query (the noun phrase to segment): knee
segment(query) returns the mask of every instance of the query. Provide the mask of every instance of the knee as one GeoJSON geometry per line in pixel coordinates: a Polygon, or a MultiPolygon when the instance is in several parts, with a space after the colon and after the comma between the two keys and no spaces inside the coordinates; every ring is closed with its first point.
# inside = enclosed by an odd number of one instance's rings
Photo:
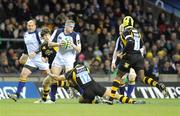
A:
{"type": "Polygon", "coordinates": [[[134,73],[130,73],[128,77],[129,81],[131,82],[135,82],[136,76],[138,76],[134,73]]]}
{"type": "Polygon", "coordinates": [[[46,86],[50,86],[51,82],[52,83],[50,79],[49,78],[45,78],[43,81],[43,84],[41,85],[46,86]]]}
{"type": "Polygon", "coordinates": [[[23,71],[20,75],[20,80],[22,80],[26,81],[28,76],[28,74],[24,72],[23,71]]]}

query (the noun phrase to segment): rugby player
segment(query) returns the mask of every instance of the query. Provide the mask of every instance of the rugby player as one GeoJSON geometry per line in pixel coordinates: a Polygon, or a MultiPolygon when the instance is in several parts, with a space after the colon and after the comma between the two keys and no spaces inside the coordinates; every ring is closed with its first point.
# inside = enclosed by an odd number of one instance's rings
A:
{"type": "Polygon", "coordinates": [[[123,20],[123,25],[125,29],[122,33],[120,38],[122,42],[123,48],[122,54],[122,58],[118,66],[118,75],[114,80],[111,89],[111,97],[108,99],[112,102],[110,103],[113,104],[113,99],[115,98],[115,94],[119,87],[120,86],[123,84],[123,80],[122,78],[125,73],[129,72],[130,68],[133,68],[135,71],[137,75],[137,77],[140,77],[141,81],[145,84],[147,84],[151,86],[156,87],[163,93],[166,98],[167,94],[167,91],[165,85],[161,83],[159,83],[150,78],[144,76],[144,59],[140,49],[143,47],[143,43],[142,38],[138,30],[133,27],[134,23],[134,21],[132,17],[130,16],[125,16],[123,20]]]}
{"type": "MultiPolygon", "coordinates": [[[[80,53],[81,49],[80,35],[76,32],[74,31],[75,23],[73,20],[66,20],[64,28],[56,29],[52,35],[51,38],[51,42],[48,43],[48,46],[51,47],[59,47],[59,50],[58,50],[54,59],[52,63],[52,65],[51,69],[52,73],[58,75],[65,69],[65,73],[66,72],[72,69],[73,69],[75,60],[76,58],[76,54],[79,53],[80,53]]],[[[51,87],[51,91],[50,98],[51,96],[51,101],[55,102],[56,100],[55,95],[57,91],[57,81],[55,81],[50,78],[52,77],[47,77],[47,82],[52,80],[53,85],[52,83],[51,87]]],[[[63,85],[63,82],[62,83],[63,85]]]]}
{"type": "MultiPolygon", "coordinates": [[[[49,69],[49,65],[48,63],[43,61],[42,57],[42,53],[40,52],[39,51],[36,55],[35,50],[36,52],[39,48],[41,44],[40,35],[38,31],[36,29],[36,24],[35,20],[29,20],[27,23],[27,31],[24,35],[24,41],[26,46],[27,52],[26,49],[24,53],[21,57],[20,60],[21,63],[25,63],[23,68],[20,74],[20,79],[18,85],[17,91],[16,92],[12,94],[8,94],[8,97],[14,100],[15,101],[17,101],[18,98],[20,98],[20,94],[22,90],[23,86],[24,87],[28,77],[32,72],[38,69],[41,70],[44,75],[48,75],[46,74],[50,71],[49,69]]],[[[42,86],[45,88],[47,88],[47,86],[45,85],[42,86]]]]}
{"type": "MultiPolygon", "coordinates": [[[[77,89],[81,95],[80,100],[79,98],[79,103],[94,103],[95,97],[96,96],[105,97],[109,97],[111,94],[111,90],[106,88],[102,86],[93,79],[90,73],[88,68],[84,65],[76,65],[75,68],[74,68],[70,70],[66,73],[62,75],[57,75],[49,73],[50,76],[54,79],[59,81],[60,80],[68,80],[71,85],[73,85],[75,89],[77,89]]],[[[118,92],[115,96],[115,98],[119,100],[119,101],[123,103],[134,104],[143,104],[146,102],[142,101],[136,101],[123,95],[119,95],[118,92]]],[[[105,103],[108,103],[108,101],[105,101],[105,103]]]]}
{"type": "MultiPolygon", "coordinates": [[[[131,67],[130,72],[127,73],[122,77],[123,81],[122,85],[121,85],[119,90],[120,94],[124,95],[125,91],[125,87],[127,83],[128,84],[128,88],[126,92],[128,97],[131,97],[131,95],[135,87],[135,84],[136,74],[133,68],[132,69],[131,67]]],[[[113,72],[116,68],[116,64],[117,66],[120,59],[121,60],[123,54],[122,53],[123,47],[122,42],[120,38],[120,36],[119,36],[116,42],[116,45],[113,53],[113,57],[111,65],[111,69],[113,72]]],[[[119,34],[121,35],[124,30],[124,27],[122,23],[119,27],[119,34]]]]}

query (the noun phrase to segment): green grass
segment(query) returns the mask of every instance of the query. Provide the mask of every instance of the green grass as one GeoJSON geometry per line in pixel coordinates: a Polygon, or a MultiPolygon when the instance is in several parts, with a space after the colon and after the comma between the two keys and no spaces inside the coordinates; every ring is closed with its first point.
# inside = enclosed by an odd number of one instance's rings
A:
{"type": "Polygon", "coordinates": [[[56,104],[34,104],[32,103],[36,100],[34,99],[24,99],[17,102],[17,103],[8,99],[4,100],[0,100],[0,116],[180,116],[180,99],[146,99],[147,104],[140,105],[120,104],[109,105],[103,104],[79,104],[77,99],[73,99],[69,100],[69,99],[62,100],[58,100],[56,104]]]}

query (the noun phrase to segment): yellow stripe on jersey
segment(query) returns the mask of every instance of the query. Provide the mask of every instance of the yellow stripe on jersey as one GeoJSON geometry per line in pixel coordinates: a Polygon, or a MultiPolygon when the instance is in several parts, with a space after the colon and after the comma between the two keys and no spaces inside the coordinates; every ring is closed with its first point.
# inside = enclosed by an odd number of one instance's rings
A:
{"type": "Polygon", "coordinates": [[[72,77],[73,81],[77,84],[76,74],[74,70],[72,73],[72,77]]]}
{"type": "Polygon", "coordinates": [[[122,34],[120,38],[124,46],[126,46],[127,42],[124,36],[124,34],[123,36],[122,34]]]}
{"type": "Polygon", "coordinates": [[[88,68],[86,68],[88,72],[89,73],[90,73],[90,69],[88,68]]]}
{"type": "Polygon", "coordinates": [[[59,49],[59,47],[53,47],[53,49],[57,52],[59,49]]]}

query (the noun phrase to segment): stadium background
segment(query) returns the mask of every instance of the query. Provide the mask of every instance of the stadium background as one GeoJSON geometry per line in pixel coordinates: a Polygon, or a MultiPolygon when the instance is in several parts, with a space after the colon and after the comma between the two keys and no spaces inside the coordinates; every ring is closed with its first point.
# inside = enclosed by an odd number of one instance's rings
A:
{"type": "MultiPolygon", "coordinates": [[[[180,46],[179,5],[179,1],[175,0],[171,1],[141,0],[86,0],[66,0],[62,1],[54,0],[0,0],[0,6],[1,11],[0,14],[0,77],[1,81],[18,81],[18,77],[23,65],[19,65],[18,59],[22,53],[24,48],[23,35],[26,30],[26,21],[33,18],[37,20],[37,27],[40,31],[42,27],[46,26],[50,28],[52,32],[55,28],[63,27],[65,19],[71,19],[75,20],[76,24],[75,30],[80,33],[82,45],[82,51],[77,58],[77,62],[84,62],[87,66],[91,67],[91,71],[96,80],[102,82],[111,82],[115,73],[110,71],[111,60],[116,40],[118,37],[118,27],[125,15],[131,15],[135,21],[135,26],[142,34],[145,44],[146,50],[144,54],[145,60],[145,71],[146,75],[163,82],[180,82],[180,46]]],[[[35,72],[28,80],[38,83],[38,85],[43,81],[39,72],[35,72]]],[[[177,97],[179,96],[177,91],[177,97]]]]}
{"type": "MultiPolygon", "coordinates": [[[[114,115],[153,116],[172,116],[180,114],[179,109],[179,99],[147,99],[147,104],[142,106],[135,106],[125,105],[121,106],[117,105],[110,107],[102,105],[98,106],[81,105],[77,104],[77,100],[71,100],[59,101],[55,106],[47,105],[35,105],[31,103],[35,100],[27,99],[23,100],[18,104],[6,99],[8,93],[16,90],[17,82],[22,65],[19,64],[18,59],[23,51],[24,44],[23,39],[23,35],[26,30],[26,21],[33,18],[36,19],[38,29],[41,29],[41,27],[46,26],[50,28],[53,33],[54,28],[63,27],[65,19],[69,18],[75,20],[76,24],[75,30],[81,34],[82,52],[78,55],[77,60],[78,62],[82,62],[91,67],[94,78],[104,86],[110,86],[111,82],[114,77],[114,72],[110,72],[110,68],[113,51],[118,34],[118,27],[125,15],[131,15],[135,21],[135,26],[141,33],[145,43],[146,51],[144,55],[145,59],[145,70],[147,75],[165,83],[168,87],[170,98],[180,98],[180,24],[180,2],[177,0],[0,0],[0,115],[5,116],[16,115],[21,116],[31,116],[35,113],[40,116],[52,115],[68,115],[70,109],[74,114],[74,116],[91,116],[89,115],[97,116],[101,115],[105,116],[114,115]]],[[[29,79],[26,88],[23,89],[22,98],[36,98],[40,96],[38,89],[41,88],[42,79],[39,72],[35,72],[29,79]]],[[[133,97],[152,98],[162,98],[164,97],[153,88],[144,86],[139,83],[138,82],[133,97]]],[[[58,88],[58,98],[68,98],[67,93],[62,88],[58,88]]]]}

